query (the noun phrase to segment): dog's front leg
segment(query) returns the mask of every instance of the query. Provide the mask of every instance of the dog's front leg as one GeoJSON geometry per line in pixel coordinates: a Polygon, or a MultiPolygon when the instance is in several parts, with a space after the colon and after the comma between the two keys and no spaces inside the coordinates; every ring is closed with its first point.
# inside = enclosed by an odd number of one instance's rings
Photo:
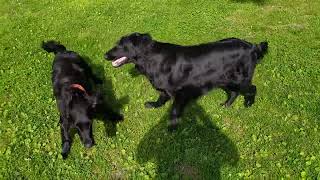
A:
{"type": "Polygon", "coordinates": [[[226,107],[230,107],[234,101],[235,101],[239,94],[239,92],[227,90],[225,90],[227,94],[228,98],[227,99],[224,103],[221,103],[221,105],[226,107]]]}
{"type": "Polygon", "coordinates": [[[169,99],[170,101],[170,96],[165,92],[164,91],[160,91],[160,95],[158,99],[156,100],[158,101],[152,102],[150,101],[145,103],[145,107],[148,108],[157,108],[163,106],[169,99]]]}
{"type": "Polygon", "coordinates": [[[61,152],[63,159],[66,159],[70,151],[72,140],[71,141],[70,130],[70,126],[66,119],[61,116],[60,117],[61,134],[62,142],[62,154],[61,152]]]}

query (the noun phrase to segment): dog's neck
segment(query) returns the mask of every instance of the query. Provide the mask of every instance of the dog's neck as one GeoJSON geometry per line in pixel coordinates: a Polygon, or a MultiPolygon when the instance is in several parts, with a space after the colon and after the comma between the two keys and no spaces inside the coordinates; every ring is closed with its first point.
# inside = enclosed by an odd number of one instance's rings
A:
{"type": "Polygon", "coordinates": [[[154,52],[154,43],[149,43],[148,45],[143,48],[140,48],[143,50],[138,53],[137,54],[135,58],[134,57],[135,61],[133,62],[136,66],[140,67],[139,69],[143,68],[144,69],[145,64],[153,60],[149,58],[148,59],[148,55],[154,52]]]}
{"type": "Polygon", "coordinates": [[[160,51],[162,50],[160,49],[159,48],[159,44],[161,44],[161,42],[153,41],[155,42],[150,43],[145,49],[144,47],[142,52],[140,52],[139,56],[136,57],[136,61],[134,62],[135,66],[136,69],[141,73],[148,76],[149,75],[148,71],[150,70],[150,66],[152,66],[152,64],[157,60],[154,58],[148,58],[153,54],[157,54],[159,50],[160,51]]]}

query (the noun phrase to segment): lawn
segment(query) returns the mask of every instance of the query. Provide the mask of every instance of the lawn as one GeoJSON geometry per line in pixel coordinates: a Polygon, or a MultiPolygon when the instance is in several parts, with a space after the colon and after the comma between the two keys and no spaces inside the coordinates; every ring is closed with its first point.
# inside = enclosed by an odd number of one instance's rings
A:
{"type": "Polygon", "coordinates": [[[0,179],[57,179],[216,179],[241,179],[245,178],[260,179],[320,179],[320,27],[320,0],[314,0],[167,0],[139,0],[135,1],[99,0],[50,0],[46,1],[26,0],[0,0],[0,173],[0,179]],[[249,108],[243,107],[243,98],[238,98],[231,108],[224,108],[219,105],[226,97],[223,91],[215,90],[188,106],[181,120],[178,131],[173,133],[167,132],[168,111],[172,102],[159,109],[144,109],[144,101],[156,99],[158,95],[146,78],[133,73],[133,65],[127,65],[115,70],[102,56],[121,36],[132,32],[149,32],[156,40],[186,45],[202,43],[229,37],[238,37],[257,43],[266,39],[269,43],[269,52],[257,67],[253,81],[258,91],[255,104],[249,108]],[[68,160],[63,160],[60,154],[61,150],[60,129],[58,125],[59,114],[57,110],[51,87],[51,68],[53,56],[40,49],[41,40],[58,40],[68,48],[88,57],[89,63],[101,78],[106,79],[102,89],[116,108],[120,108],[125,117],[124,121],[116,125],[98,120],[94,122],[94,134],[96,146],[87,150],[81,144],[78,136],[76,136],[68,160]]]}

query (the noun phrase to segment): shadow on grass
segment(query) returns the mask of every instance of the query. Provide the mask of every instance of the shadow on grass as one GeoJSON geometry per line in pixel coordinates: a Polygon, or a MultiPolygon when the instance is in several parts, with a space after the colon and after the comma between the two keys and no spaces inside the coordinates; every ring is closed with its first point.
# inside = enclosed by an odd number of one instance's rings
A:
{"type": "MultiPolygon", "coordinates": [[[[94,74],[103,81],[102,85],[97,85],[97,90],[101,92],[103,96],[103,101],[104,99],[102,110],[99,111],[106,112],[106,113],[105,117],[101,116],[98,116],[98,120],[100,120],[104,122],[105,129],[107,137],[111,137],[115,136],[117,131],[116,126],[117,128],[116,124],[121,121],[118,119],[113,119],[116,117],[110,117],[110,110],[117,114],[120,114],[120,110],[121,110],[123,106],[129,102],[129,98],[128,96],[122,97],[119,99],[116,98],[111,79],[107,76],[103,67],[103,66],[98,65],[94,64],[91,63],[90,65],[94,74]]],[[[86,62],[92,62],[88,57],[84,56],[83,57],[86,62]]]]}
{"type": "Polygon", "coordinates": [[[129,70],[129,74],[132,75],[130,76],[134,78],[139,76],[142,75],[135,67],[133,67],[129,70]]]}
{"type": "Polygon", "coordinates": [[[194,102],[189,104],[189,105],[180,121],[180,123],[177,131],[173,133],[169,133],[167,130],[167,124],[169,117],[169,110],[161,120],[160,123],[153,127],[144,137],[140,142],[137,151],[137,156],[139,163],[144,164],[151,162],[155,163],[157,166],[156,178],[165,179],[177,178],[180,179],[220,179],[220,167],[227,165],[235,166],[240,158],[236,147],[230,139],[217,128],[203,108],[194,102]]]}

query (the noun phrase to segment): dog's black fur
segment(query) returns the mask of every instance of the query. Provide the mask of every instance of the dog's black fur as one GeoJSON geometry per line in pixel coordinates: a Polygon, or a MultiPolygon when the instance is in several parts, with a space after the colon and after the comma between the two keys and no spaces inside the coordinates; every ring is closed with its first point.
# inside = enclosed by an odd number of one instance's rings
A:
{"type": "Polygon", "coordinates": [[[118,67],[126,63],[134,63],[137,70],[146,76],[154,87],[160,92],[160,96],[156,102],[148,102],[144,105],[149,108],[153,107],[156,108],[165,104],[169,99],[173,98],[174,100],[171,112],[171,120],[169,130],[174,130],[177,125],[177,121],[188,102],[199,97],[214,88],[222,88],[227,94],[229,98],[222,104],[227,107],[231,105],[239,94],[243,95],[245,99],[244,105],[247,107],[254,103],[256,92],[256,86],[252,85],[252,79],[256,65],[263,57],[267,51],[268,47],[268,43],[253,44],[236,38],[231,38],[209,43],[192,46],[184,46],[160,42],[153,40],[149,34],[132,33],[130,35],[122,37],[115,47],[114,47],[105,54],[105,58],[112,61],[113,65],[118,67]]]}
{"type": "Polygon", "coordinates": [[[63,158],[67,157],[70,151],[72,140],[70,132],[72,128],[76,128],[81,140],[85,147],[89,148],[94,145],[94,141],[92,133],[92,116],[98,113],[107,113],[108,116],[113,119],[122,119],[122,116],[114,112],[104,104],[104,101],[101,94],[96,91],[95,85],[103,82],[93,74],[91,69],[85,61],[83,57],[76,53],[71,51],[67,51],[65,47],[56,41],[42,42],[42,48],[48,52],[53,52],[55,56],[53,64],[52,81],[55,98],[56,97],[58,108],[60,112],[60,119],[62,143],[62,154],[63,158]],[[71,86],[74,84],[81,85],[85,91],[71,86]],[[100,111],[102,108],[105,112],[100,111]]]}

